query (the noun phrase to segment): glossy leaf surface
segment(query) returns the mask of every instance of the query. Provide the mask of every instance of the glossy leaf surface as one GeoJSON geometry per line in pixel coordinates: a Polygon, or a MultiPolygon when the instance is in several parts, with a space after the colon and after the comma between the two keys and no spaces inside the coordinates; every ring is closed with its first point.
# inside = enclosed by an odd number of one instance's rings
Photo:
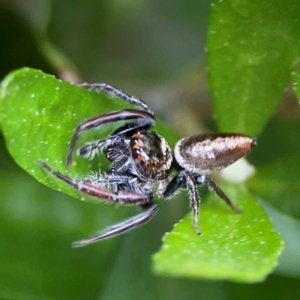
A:
{"type": "MultiPolygon", "coordinates": [[[[104,159],[95,159],[92,164],[82,158],[76,159],[76,152],[73,156],[74,162],[70,170],[66,170],[66,156],[74,130],[80,122],[88,118],[110,111],[132,107],[118,99],[94,91],[90,91],[60,80],[36,70],[22,69],[11,73],[2,83],[1,98],[1,121],[8,149],[18,164],[24,169],[41,182],[53,188],[63,191],[72,196],[82,198],[74,189],[43,170],[38,165],[38,161],[46,161],[52,168],[60,171],[64,174],[72,175],[76,174],[77,178],[84,177],[90,171],[98,168],[105,169],[108,165],[104,159]]],[[[78,147],[84,145],[84,141],[91,141],[100,139],[112,131],[111,127],[105,126],[99,130],[89,131],[82,134],[83,138],[78,140],[78,147]]],[[[171,143],[176,135],[165,127],[169,137],[171,143]]],[[[162,125],[158,124],[158,131],[162,125]]]]}
{"type": "Polygon", "coordinates": [[[202,206],[201,213],[201,224],[202,236],[197,236],[193,230],[192,225],[191,214],[188,215],[176,225],[172,232],[168,234],[164,237],[164,244],[160,252],[154,256],[154,268],[159,274],[178,276],[185,276],[193,278],[202,277],[213,279],[223,279],[244,282],[254,282],[263,280],[268,273],[276,266],[278,257],[281,252],[283,244],[279,235],[274,230],[267,215],[259,206],[251,196],[245,187],[239,186],[228,186],[225,190],[231,199],[236,199],[236,205],[244,210],[242,215],[233,214],[216,196],[210,195],[202,206]]]}
{"type": "Polygon", "coordinates": [[[299,54],[300,28],[300,2],[296,0],[282,1],[278,0],[266,1],[213,1],[209,27],[207,49],[210,84],[212,92],[214,111],[220,131],[229,131],[242,132],[255,135],[261,132],[264,126],[272,115],[290,79],[291,72],[299,54]]]}

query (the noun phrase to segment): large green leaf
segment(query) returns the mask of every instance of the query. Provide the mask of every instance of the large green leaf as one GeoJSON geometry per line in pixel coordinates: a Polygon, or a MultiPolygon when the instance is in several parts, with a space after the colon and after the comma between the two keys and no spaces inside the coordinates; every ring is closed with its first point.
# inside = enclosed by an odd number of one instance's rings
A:
{"type": "Polygon", "coordinates": [[[237,215],[229,211],[227,207],[215,196],[211,195],[208,197],[207,202],[203,203],[201,211],[201,220],[202,236],[197,236],[192,229],[192,222],[190,214],[178,223],[171,233],[165,235],[164,240],[164,244],[160,252],[154,256],[154,268],[160,274],[176,276],[196,278],[203,277],[213,279],[223,279],[244,282],[254,282],[263,280],[266,276],[276,266],[278,258],[283,247],[283,243],[278,233],[274,231],[268,217],[243,186],[227,186],[226,191],[229,196],[233,199],[237,199],[236,204],[244,210],[244,214],[237,215]]]}
{"type": "Polygon", "coordinates": [[[207,49],[210,84],[212,92],[214,111],[220,131],[228,131],[245,132],[249,134],[256,135],[261,132],[264,126],[272,115],[290,78],[290,74],[299,54],[300,26],[300,2],[296,0],[289,0],[253,1],[249,0],[241,1],[230,0],[226,1],[216,1],[212,3],[211,17],[209,27],[207,49]]]}
{"type": "MultiPolygon", "coordinates": [[[[39,160],[45,161],[53,168],[70,175],[83,176],[94,167],[106,168],[106,162],[101,160],[92,164],[81,158],[75,160],[69,172],[66,168],[66,157],[70,141],[77,125],[83,120],[95,115],[130,106],[119,99],[110,97],[103,93],[100,94],[94,91],[89,91],[64,81],[58,80],[53,76],[47,75],[39,71],[25,68],[9,74],[2,83],[1,95],[0,116],[3,131],[9,151],[19,165],[38,180],[47,185],[77,198],[84,199],[74,189],[41,169],[38,165],[39,160]]],[[[83,139],[77,143],[82,145],[82,141],[99,139],[107,134],[110,128],[106,128],[96,132],[94,131],[83,134],[83,139]]],[[[164,128],[171,142],[175,140],[176,135],[165,127],[164,128]]],[[[158,124],[158,132],[162,126],[158,124]]]]}
{"type": "MultiPolygon", "coordinates": [[[[53,176],[48,177],[46,173],[38,165],[38,161],[42,160],[47,162],[52,167],[65,172],[66,151],[74,129],[81,120],[81,116],[86,118],[92,114],[95,110],[92,100],[99,101],[91,96],[92,94],[67,82],[59,81],[53,76],[46,75],[40,71],[28,69],[23,69],[10,73],[2,83],[1,96],[1,123],[7,146],[10,153],[18,164],[38,180],[53,188],[60,189],[73,196],[77,196],[72,188],[67,186],[62,185],[62,182],[57,183],[53,176]]],[[[79,172],[77,163],[72,170],[79,172]]]]}

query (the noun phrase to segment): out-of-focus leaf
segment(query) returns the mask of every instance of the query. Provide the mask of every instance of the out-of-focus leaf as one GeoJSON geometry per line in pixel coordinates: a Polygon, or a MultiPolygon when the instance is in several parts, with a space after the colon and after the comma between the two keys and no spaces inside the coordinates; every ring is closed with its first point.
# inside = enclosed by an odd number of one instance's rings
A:
{"type": "Polygon", "coordinates": [[[17,0],[4,0],[4,3],[11,9],[18,14],[29,23],[33,30],[46,32],[48,24],[50,18],[51,6],[51,0],[31,0],[27,1],[17,0]]]}
{"type": "Polygon", "coordinates": [[[280,211],[276,210],[273,206],[268,203],[264,201],[260,201],[266,211],[270,217],[273,223],[275,228],[281,235],[285,243],[285,247],[281,256],[279,260],[279,264],[275,271],[283,275],[296,277],[300,278],[300,237],[300,221],[293,218],[284,214],[280,211]]]}
{"type": "Polygon", "coordinates": [[[256,135],[261,131],[273,113],[290,78],[290,74],[299,54],[300,26],[300,2],[296,0],[282,1],[278,0],[266,1],[253,1],[249,0],[237,2],[233,0],[221,1],[215,0],[212,4],[211,17],[208,32],[208,40],[207,49],[210,83],[212,93],[215,116],[220,130],[241,132],[256,135]]]}
{"type": "Polygon", "coordinates": [[[249,158],[253,165],[259,169],[261,165],[262,166],[266,166],[273,163],[277,160],[280,160],[287,157],[299,155],[300,151],[300,138],[299,134],[300,130],[300,120],[297,119],[293,120],[286,120],[278,118],[274,118],[268,125],[266,129],[258,139],[258,146],[251,153],[249,158]]]}
{"type": "Polygon", "coordinates": [[[295,90],[299,103],[300,101],[300,70],[297,70],[292,73],[293,77],[292,75],[293,84],[294,92],[295,90]]]}
{"type": "MultiPolygon", "coordinates": [[[[12,11],[20,16],[26,23],[26,29],[31,32],[32,38],[35,38],[35,45],[38,49],[40,53],[55,70],[60,76],[60,78],[68,79],[70,81],[75,82],[79,80],[79,75],[76,68],[72,63],[51,41],[48,37],[48,24],[51,17],[51,1],[47,0],[32,0],[28,1],[16,0],[4,0],[7,7],[12,11]]],[[[27,40],[24,40],[21,47],[26,46],[27,40]]],[[[32,67],[36,66],[36,64],[28,64],[32,67]]],[[[24,63],[18,66],[19,67],[24,65],[24,63]]]]}
{"type": "Polygon", "coordinates": [[[186,279],[169,278],[158,276],[151,271],[151,261],[150,257],[158,248],[161,242],[157,237],[162,235],[174,221],[181,215],[180,210],[183,206],[188,207],[188,201],[181,201],[179,196],[171,202],[167,202],[161,203],[157,217],[149,224],[140,229],[138,229],[125,236],[123,240],[117,256],[106,280],[103,294],[99,295],[99,300],[121,299],[124,300],[154,300],[164,300],[169,299],[178,300],[187,299],[191,300],[202,299],[207,299],[222,300],[226,299],[225,290],[224,286],[222,282],[194,281],[186,279]]]}
{"type": "Polygon", "coordinates": [[[35,39],[27,25],[19,16],[12,11],[1,8],[1,3],[0,6],[0,23],[1,49],[0,48],[2,58],[0,61],[0,76],[1,81],[7,73],[14,69],[28,65],[34,68],[41,68],[46,71],[51,73],[53,70],[39,52],[35,39]]]}
{"type": "Polygon", "coordinates": [[[207,202],[203,203],[201,210],[201,222],[202,236],[197,236],[192,227],[192,222],[190,214],[178,223],[170,234],[166,234],[161,251],[154,256],[154,268],[157,273],[165,275],[196,278],[223,279],[241,282],[254,282],[263,280],[277,264],[277,260],[283,248],[283,243],[278,233],[274,231],[268,217],[263,210],[255,201],[244,187],[234,186],[227,186],[226,191],[231,199],[236,199],[235,204],[244,210],[244,214],[237,215],[229,211],[227,207],[214,195],[210,195],[207,202]]]}
{"type": "Polygon", "coordinates": [[[258,168],[256,173],[248,182],[249,186],[253,192],[261,198],[269,202],[283,212],[299,219],[300,219],[300,172],[299,168],[300,164],[300,157],[299,156],[286,157],[276,160],[272,163],[270,163],[265,166],[258,168]]]}
{"type": "Polygon", "coordinates": [[[119,239],[113,239],[97,245],[76,250],[71,248],[71,242],[116,221],[116,212],[120,211],[107,206],[97,206],[73,200],[60,193],[47,189],[16,166],[4,149],[2,138],[0,144],[0,168],[5,171],[0,173],[0,187],[1,191],[0,214],[0,299],[7,299],[37,300],[44,299],[63,299],[67,300],[94,299],[103,286],[107,272],[110,268],[118,248],[119,239]]]}
{"type": "Polygon", "coordinates": [[[228,299],[237,300],[251,300],[255,299],[264,300],[280,300],[288,298],[290,300],[298,300],[300,297],[300,289],[299,280],[288,278],[281,276],[272,275],[262,284],[251,285],[241,284],[229,284],[225,287],[228,294],[228,299]]]}

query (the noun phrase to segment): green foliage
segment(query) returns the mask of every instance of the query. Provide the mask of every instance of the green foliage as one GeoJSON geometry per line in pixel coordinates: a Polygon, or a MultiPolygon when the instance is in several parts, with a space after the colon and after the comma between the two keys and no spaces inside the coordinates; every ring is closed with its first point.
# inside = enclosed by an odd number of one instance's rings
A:
{"type": "Polygon", "coordinates": [[[262,135],[260,146],[252,157],[253,163],[257,165],[257,169],[256,173],[248,182],[248,187],[258,199],[263,200],[263,206],[273,222],[275,228],[281,235],[285,243],[285,247],[279,261],[277,272],[289,276],[300,277],[299,252],[300,242],[298,237],[300,233],[299,194],[300,176],[298,167],[300,146],[298,135],[300,124],[299,120],[291,120],[287,121],[279,120],[273,120],[262,135]]]}
{"type": "Polygon", "coordinates": [[[204,234],[200,237],[196,236],[192,230],[191,225],[191,216],[180,221],[170,233],[165,235],[164,244],[161,251],[154,256],[154,267],[158,272],[169,275],[195,278],[197,277],[232,280],[240,282],[246,282],[261,281],[272,269],[277,261],[283,245],[282,241],[277,232],[273,229],[268,217],[261,207],[259,206],[244,186],[228,186],[225,190],[231,199],[239,199],[236,204],[243,209],[244,213],[240,216],[233,213],[229,213],[228,210],[220,205],[220,199],[213,194],[206,198],[207,202],[202,205],[201,217],[202,221],[201,229],[204,234]]]}
{"type": "MultiPolygon", "coordinates": [[[[64,164],[69,142],[72,137],[73,129],[79,121],[94,116],[94,112],[102,113],[118,108],[119,99],[110,99],[107,95],[88,91],[35,70],[22,69],[11,74],[2,82],[2,90],[1,121],[8,148],[17,163],[38,180],[47,185],[84,201],[86,196],[79,193],[70,186],[50,174],[46,174],[36,163],[40,160],[45,161],[54,168],[66,173],[64,164]]],[[[237,215],[217,207],[214,201],[210,201],[208,206],[203,205],[201,216],[204,235],[200,237],[196,236],[191,226],[192,222],[188,216],[172,233],[173,238],[167,237],[162,252],[155,259],[155,268],[158,272],[191,277],[204,277],[216,279],[229,279],[239,281],[253,281],[262,280],[275,266],[282,247],[282,243],[279,237],[272,229],[268,218],[245,191],[239,189],[236,185],[231,191],[233,199],[239,199],[237,205],[244,209],[245,214],[237,215]],[[182,261],[186,257],[185,267],[174,268],[176,259],[182,261]],[[199,253],[195,249],[201,249],[201,257],[199,253]],[[190,265],[195,265],[191,270],[190,265]],[[262,259],[264,263],[261,268],[262,259]]],[[[92,165],[83,167],[75,162],[71,174],[84,176],[87,171],[93,169],[92,165]]],[[[162,135],[172,137],[159,125],[162,135]]],[[[99,202],[98,199],[88,198],[88,200],[99,202]]],[[[103,164],[96,167],[103,168],[103,164]]]]}
{"type": "Polygon", "coordinates": [[[293,73],[293,84],[294,90],[296,93],[299,101],[300,97],[300,71],[298,70],[294,72],[293,73]]]}
{"type": "Polygon", "coordinates": [[[0,231],[1,241],[0,254],[0,294],[2,299],[20,299],[24,300],[41,299],[95,299],[102,287],[107,272],[103,270],[111,269],[111,262],[117,250],[117,240],[111,240],[101,246],[101,252],[99,256],[99,248],[86,248],[76,252],[70,245],[72,241],[81,237],[92,231],[116,220],[110,207],[105,206],[101,210],[101,214],[95,209],[94,205],[88,205],[79,201],[74,201],[62,194],[46,189],[34,179],[17,169],[10,159],[7,153],[1,150],[1,157],[0,161],[1,167],[5,167],[6,172],[1,174],[0,180],[1,192],[0,231]]]}
{"type": "Polygon", "coordinates": [[[249,180],[249,185],[254,192],[267,201],[285,213],[296,218],[300,219],[299,195],[300,193],[300,177],[296,175],[300,174],[298,166],[300,165],[300,160],[299,156],[292,156],[280,158],[267,165],[260,167],[254,177],[249,180]]]}
{"type": "Polygon", "coordinates": [[[281,1],[275,0],[262,2],[249,0],[240,2],[231,0],[227,1],[213,1],[209,28],[208,29],[208,40],[207,49],[210,81],[215,115],[220,131],[226,131],[246,132],[255,136],[262,131],[263,127],[273,114],[286,86],[289,82],[292,69],[299,55],[300,23],[300,2],[296,0],[281,1]]]}
{"type": "MultiPolygon", "coordinates": [[[[32,70],[26,68],[15,72],[8,76],[2,83],[1,123],[6,139],[7,147],[17,163],[38,180],[56,189],[60,189],[74,197],[79,197],[79,194],[74,191],[71,187],[54,178],[43,170],[38,165],[38,161],[42,160],[48,163],[54,168],[66,173],[66,155],[74,130],[80,121],[95,115],[95,110],[99,113],[116,109],[117,106],[113,99],[109,99],[106,95],[88,91],[66,82],[58,80],[53,76],[46,75],[40,71],[32,70]]],[[[71,174],[84,174],[92,168],[92,165],[84,163],[84,159],[73,165],[71,174]]]]}
{"type": "MultiPolygon", "coordinates": [[[[39,71],[25,68],[14,72],[7,76],[2,83],[0,112],[2,128],[6,139],[7,148],[18,164],[25,170],[41,182],[51,187],[83,200],[82,196],[71,187],[53,176],[48,174],[38,166],[38,161],[45,161],[53,168],[72,175],[83,176],[93,168],[105,168],[105,160],[97,164],[88,163],[82,158],[75,161],[69,173],[66,169],[66,156],[73,133],[79,122],[90,117],[95,116],[95,112],[101,114],[121,107],[129,107],[119,99],[112,98],[103,93],[99,93],[81,88],[68,82],[58,80],[53,76],[47,75],[39,71]]],[[[85,140],[98,139],[107,135],[109,128],[102,129],[98,132],[90,132],[85,136],[85,140]]],[[[165,127],[171,142],[175,140],[176,135],[165,127]]],[[[158,132],[162,131],[160,121],[158,127],[158,132]]],[[[90,197],[91,202],[96,200],[90,197]]]]}
{"type": "MultiPolygon", "coordinates": [[[[258,136],[258,146],[248,158],[257,171],[245,184],[220,183],[237,207],[244,209],[243,215],[234,214],[216,195],[202,191],[200,219],[202,236],[195,236],[190,212],[180,220],[188,209],[187,196],[183,193],[170,202],[161,201],[159,214],[151,223],[128,234],[81,249],[71,249],[70,242],[136,213],[136,208],[116,208],[102,204],[94,205],[100,200],[85,196],[85,202],[70,199],[64,193],[81,200],[84,196],[38,167],[37,162],[44,159],[52,167],[72,177],[81,178],[90,170],[106,169],[108,163],[102,158],[90,161],[74,156],[74,161],[69,171],[65,168],[67,149],[75,127],[84,119],[109,111],[127,107],[123,102],[100,93],[88,91],[37,70],[26,68],[11,72],[2,82],[0,90],[0,122],[6,145],[12,158],[28,175],[15,165],[2,146],[0,150],[0,187],[2,192],[0,212],[0,298],[11,299],[192,299],[282,299],[288,295],[293,299],[299,299],[300,256],[299,151],[300,120],[270,119],[289,81],[299,53],[300,27],[300,5],[298,0],[257,2],[258,1],[212,1],[207,47],[209,81],[217,125],[221,131],[235,131],[258,136]],[[254,285],[224,283],[219,280],[247,283],[262,281],[276,268],[275,272],[294,279],[271,274],[264,284],[254,285]],[[42,183],[61,193],[43,187],[37,181],[42,183]],[[162,246],[159,238],[169,231],[164,237],[162,246]],[[215,280],[210,283],[199,279],[215,280]]],[[[182,27],[183,20],[190,20],[188,32],[200,33],[207,16],[197,19],[200,1],[192,0],[189,7],[182,1],[154,1],[159,8],[159,15],[148,1],[122,3],[96,0],[85,3],[78,1],[53,1],[53,15],[48,0],[36,0],[20,5],[19,0],[12,0],[15,6],[14,12],[24,19],[43,57],[61,76],[78,79],[76,69],[47,36],[47,32],[74,60],[86,79],[99,77],[119,86],[120,78],[137,83],[139,79],[157,80],[174,75],[186,62],[187,56],[194,65],[195,58],[192,53],[199,52],[186,34],[180,35],[181,30],[170,30],[170,24],[182,27]],[[160,35],[151,34],[153,18],[160,30],[160,35]],[[75,34],[70,35],[70,26],[75,34]],[[126,30],[132,35],[126,36],[126,30]]],[[[20,57],[31,51],[15,37],[16,44],[7,49],[3,57],[20,57]]],[[[112,128],[107,126],[100,131],[83,132],[77,145],[108,135],[112,128]]],[[[179,136],[159,120],[155,129],[173,145],[179,136]]],[[[294,88],[299,100],[300,71],[294,70],[292,79],[294,88]]],[[[33,57],[20,64],[33,66],[40,65],[35,51],[33,57]]],[[[200,10],[203,16],[208,5],[205,1],[200,10]]],[[[11,32],[10,16],[6,21],[11,32]]]]}

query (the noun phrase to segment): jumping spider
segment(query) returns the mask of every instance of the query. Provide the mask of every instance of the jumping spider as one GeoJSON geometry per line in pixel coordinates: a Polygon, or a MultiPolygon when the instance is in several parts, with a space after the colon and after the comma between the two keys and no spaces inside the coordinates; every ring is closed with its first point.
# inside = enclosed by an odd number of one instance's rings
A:
{"type": "Polygon", "coordinates": [[[155,124],[155,116],[146,103],[136,97],[131,96],[112,86],[103,83],[97,84],[80,84],[81,87],[109,94],[135,106],[141,109],[124,109],[99,115],[84,121],[78,125],[71,141],[67,159],[67,167],[71,165],[73,152],[78,138],[82,131],[98,127],[104,124],[120,121],[128,121],[118,128],[107,138],[87,144],[78,150],[78,155],[93,159],[96,154],[103,153],[111,163],[108,170],[80,180],[76,180],[66,176],[59,172],[54,170],[44,162],[40,161],[39,165],[47,170],[57,177],[81,192],[100,199],[126,205],[139,205],[143,211],[137,215],[110,227],[91,237],[76,242],[72,245],[77,247],[86,245],[93,242],[121,234],[141,225],[151,220],[158,210],[158,206],[154,201],[154,193],[163,198],[168,198],[181,188],[187,189],[193,213],[193,224],[196,234],[200,235],[198,216],[199,212],[199,198],[197,186],[206,183],[210,189],[214,190],[221,199],[225,201],[230,208],[237,213],[241,212],[208,175],[231,164],[248,153],[257,144],[256,139],[240,134],[201,134],[181,139],[176,143],[173,153],[165,138],[150,130],[155,124]],[[176,175],[172,179],[171,171],[177,171],[176,175]]]}

